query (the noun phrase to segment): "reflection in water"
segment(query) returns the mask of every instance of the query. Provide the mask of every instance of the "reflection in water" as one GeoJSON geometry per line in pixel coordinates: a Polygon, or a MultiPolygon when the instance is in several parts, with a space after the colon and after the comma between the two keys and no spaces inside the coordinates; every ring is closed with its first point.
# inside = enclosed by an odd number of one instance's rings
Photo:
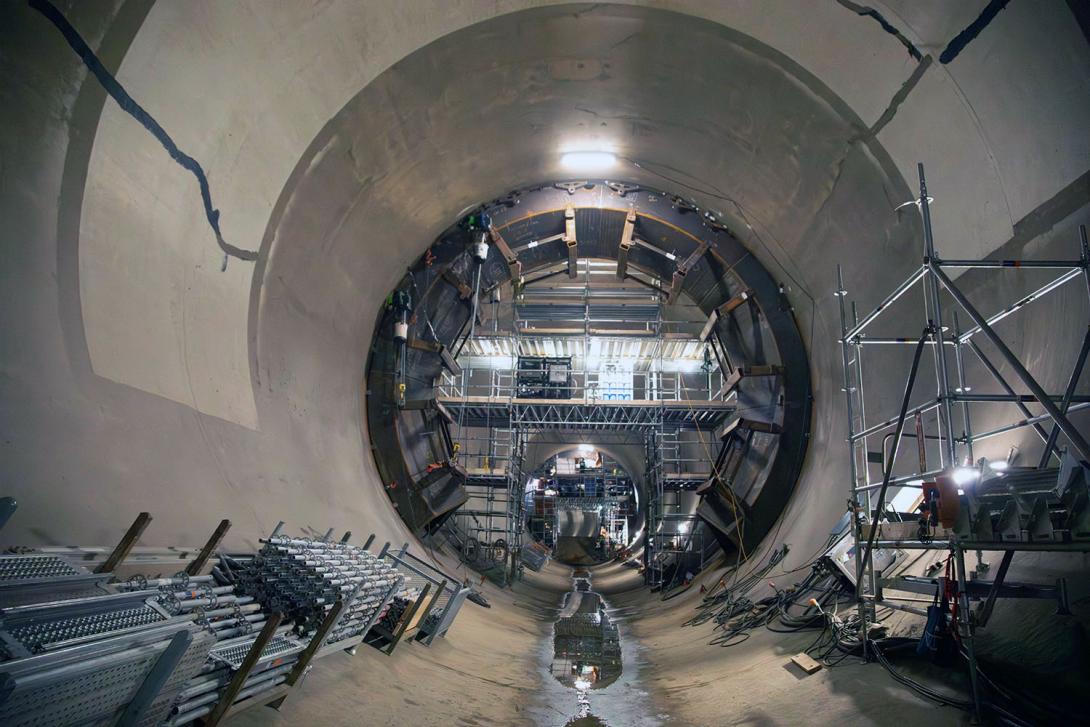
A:
{"type": "Polygon", "coordinates": [[[600,595],[590,590],[589,575],[585,571],[577,574],[573,580],[574,588],[567,596],[554,628],[554,656],[551,668],[552,675],[564,685],[576,690],[579,708],[578,717],[569,724],[588,725],[601,724],[590,715],[590,690],[607,686],[617,680],[622,670],[621,652],[618,628],[607,615],[605,605],[600,595]]]}

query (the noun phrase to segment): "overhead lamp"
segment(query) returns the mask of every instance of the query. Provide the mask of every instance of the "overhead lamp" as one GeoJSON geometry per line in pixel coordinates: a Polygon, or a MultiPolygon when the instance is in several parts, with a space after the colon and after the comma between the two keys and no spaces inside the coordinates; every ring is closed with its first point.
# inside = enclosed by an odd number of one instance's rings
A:
{"type": "Polygon", "coordinates": [[[1009,463],[1005,460],[998,460],[994,461],[988,461],[987,466],[992,470],[996,472],[1001,472],[1005,471],[1010,467],[1009,463]]]}
{"type": "Polygon", "coordinates": [[[593,445],[587,444],[580,444],[578,447],[579,451],[584,452],[593,452],[595,448],[593,445]]]}
{"type": "Polygon", "coordinates": [[[571,171],[580,172],[590,172],[607,170],[615,166],[617,159],[616,155],[611,152],[603,151],[570,151],[562,154],[560,159],[562,166],[571,171]]]}
{"type": "Polygon", "coordinates": [[[972,467],[958,467],[953,471],[951,476],[955,484],[960,487],[968,484],[980,478],[980,471],[972,467]]]}

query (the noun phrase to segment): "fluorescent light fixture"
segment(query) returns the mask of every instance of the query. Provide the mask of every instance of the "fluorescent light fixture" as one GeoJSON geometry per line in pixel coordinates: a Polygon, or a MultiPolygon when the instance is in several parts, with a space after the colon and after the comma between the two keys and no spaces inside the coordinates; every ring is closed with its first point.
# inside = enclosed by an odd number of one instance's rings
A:
{"type": "Polygon", "coordinates": [[[593,445],[587,444],[580,444],[578,448],[580,452],[593,452],[595,448],[593,445]]]}
{"type": "Polygon", "coordinates": [[[560,159],[562,166],[571,171],[586,172],[610,169],[616,164],[617,158],[615,154],[605,151],[570,151],[562,154],[560,159]]]}
{"type": "Polygon", "coordinates": [[[689,525],[687,522],[680,522],[677,527],[677,531],[680,533],[687,533],[689,525]]]}
{"type": "Polygon", "coordinates": [[[676,261],[677,257],[676,255],[670,252],[666,252],[665,255],[666,258],[672,261],[676,261]]]}
{"type": "Polygon", "coordinates": [[[906,482],[905,485],[907,487],[920,487],[924,484],[922,479],[915,479],[906,482]]]}
{"type": "Polygon", "coordinates": [[[1005,471],[1010,467],[1009,463],[1005,460],[998,460],[994,461],[988,461],[988,467],[992,470],[997,472],[1001,472],[1005,471]]]}
{"type": "Polygon", "coordinates": [[[967,467],[959,467],[953,471],[952,478],[955,484],[959,486],[965,485],[979,479],[980,475],[980,471],[975,468],[967,467]]]}

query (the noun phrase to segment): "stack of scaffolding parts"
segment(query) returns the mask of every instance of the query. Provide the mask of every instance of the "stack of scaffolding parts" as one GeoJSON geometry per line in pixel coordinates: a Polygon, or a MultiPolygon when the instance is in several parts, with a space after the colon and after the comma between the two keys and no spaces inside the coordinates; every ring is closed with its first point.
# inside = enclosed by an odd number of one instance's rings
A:
{"type": "Polygon", "coordinates": [[[395,554],[386,545],[377,556],[368,551],[373,535],[364,547],[329,540],[282,536],[280,523],[257,555],[214,553],[231,522],[223,521],[202,549],[175,548],[133,555],[134,544],[152,517],[143,512],[115,549],[60,548],[0,555],[0,725],[114,724],[119,725],[213,725],[242,710],[261,705],[277,707],[307,672],[312,659],[343,651],[353,652],[362,641],[390,655],[403,636],[410,635],[428,645],[449,630],[470,590],[407,552],[407,545],[395,554]],[[136,574],[123,581],[117,575],[137,568],[176,566],[180,555],[195,555],[184,569],[169,577],[136,574]],[[97,561],[94,573],[79,562],[97,561]]]}

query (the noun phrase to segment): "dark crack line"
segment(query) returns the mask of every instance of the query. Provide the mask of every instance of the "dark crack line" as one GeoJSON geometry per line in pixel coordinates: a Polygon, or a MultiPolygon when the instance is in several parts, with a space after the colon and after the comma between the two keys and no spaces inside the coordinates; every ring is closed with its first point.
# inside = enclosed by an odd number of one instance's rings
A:
{"type": "Polygon", "coordinates": [[[206,217],[224,254],[222,269],[226,269],[228,256],[250,261],[258,260],[258,252],[239,248],[227,243],[222,236],[219,224],[219,210],[213,207],[208,179],[201,165],[192,157],[180,150],[172,138],[150,114],[132,98],[61,12],[47,0],[28,0],[29,6],[40,13],[56,27],[68,44],[78,55],[91,73],[120,107],[148,130],[161,144],[176,163],[193,174],[198,182],[206,217]]]}
{"type": "Polygon", "coordinates": [[[919,49],[910,41],[895,27],[887,21],[883,15],[873,8],[867,6],[859,5],[849,0],[835,0],[842,6],[861,16],[873,18],[882,28],[886,32],[897,38],[905,47],[913,58],[918,61],[921,61],[923,56],[919,49]]]}
{"type": "Polygon", "coordinates": [[[921,60],[910,76],[902,85],[894,95],[886,109],[869,129],[869,135],[875,136],[894,118],[899,108],[924,75],[933,62],[932,56],[928,55],[921,60]]]}
{"type": "Polygon", "coordinates": [[[1010,0],[991,0],[978,17],[950,41],[939,57],[939,61],[943,64],[947,64],[954,60],[968,44],[976,38],[1007,5],[1010,0]]]}

